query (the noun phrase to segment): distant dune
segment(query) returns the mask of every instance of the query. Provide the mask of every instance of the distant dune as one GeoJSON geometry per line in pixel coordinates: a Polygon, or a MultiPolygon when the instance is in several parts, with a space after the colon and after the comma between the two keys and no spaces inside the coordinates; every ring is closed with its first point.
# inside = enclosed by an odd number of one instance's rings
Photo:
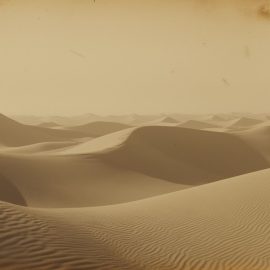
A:
{"type": "Polygon", "coordinates": [[[72,127],[69,127],[69,129],[75,131],[82,132],[89,135],[91,137],[97,137],[105,135],[111,133],[121,130],[126,129],[131,127],[130,125],[114,122],[110,122],[101,121],[97,122],[92,122],[85,125],[76,126],[72,127]]]}
{"type": "Polygon", "coordinates": [[[32,144],[41,142],[58,141],[68,140],[78,138],[87,137],[87,135],[83,133],[79,132],[64,130],[59,130],[39,127],[21,124],[1,114],[0,115],[0,126],[1,130],[0,135],[0,145],[9,146],[20,146],[32,144]]]}
{"type": "Polygon", "coordinates": [[[172,117],[166,116],[168,117],[164,117],[158,120],[157,121],[161,123],[178,123],[178,121],[172,117]]]}
{"type": "Polygon", "coordinates": [[[246,127],[250,127],[256,125],[257,125],[263,122],[262,120],[255,119],[246,117],[242,117],[242,118],[235,120],[232,125],[230,125],[231,128],[246,127]]]}
{"type": "Polygon", "coordinates": [[[159,126],[175,126],[180,123],[179,122],[179,121],[172,117],[167,116],[163,117],[165,116],[161,117],[160,117],[153,120],[147,121],[137,126],[152,126],[150,125],[154,126],[158,125],[159,126]]]}
{"type": "Polygon", "coordinates": [[[58,269],[74,270],[87,269],[157,269],[164,270],[171,269],[196,270],[205,269],[210,270],[223,269],[268,270],[270,266],[270,241],[268,236],[270,232],[270,217],[268,209],[270,202],[269,190],[270,186],[270,171],[266,170],[190,189],[148,199],[119,205],[92,208],[45,210],[20,207],[0,202],[0,225],[1,229],[0,238],[0,269],[41,269],[45,270],[58,269]]]}
{"type": "Polygon", "coordinates": [[[211,116],[207,119],[208,121],[219,122],[231,120],[231,116],[227,115],[221,115],[217,114],[212,116],[211,116]]]}
{"type": "Polygon", "coordinates": [[[195,129],[202,129],[215,128],[219,128],[220,126],[213,124],[202,121],[192,120],[188,120],[190,121],[187,121],[181,124],[179,124],[179,127],[195,129]]]}

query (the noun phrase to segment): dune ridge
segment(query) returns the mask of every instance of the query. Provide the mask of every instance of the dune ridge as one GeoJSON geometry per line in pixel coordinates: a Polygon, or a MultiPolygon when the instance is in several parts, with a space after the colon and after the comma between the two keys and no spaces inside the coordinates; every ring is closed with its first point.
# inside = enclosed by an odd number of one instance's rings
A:
{"type": "Polygon", "coordinates": [[[125,129],[130,128],[131,126],[126,124],[114,122],[98,121],[94,122],[92,122],[84,125],[69,127],[70,130],[79,131],[77,132],[82,132],[89,135],[91,137],[97,137],[105,135],[111,133],[119,131],[125,129]]]}
{"type": "Polygon", "coordinates": [[[193,120],[189,120],[179,125],[179,127],[189,128],[194,129],[204,129],[215,128],[219,128],[220,126],[210,123],[203,121],[193,120]]]}
{"type": "Polygon", "coordinates": [[[246,117],[242,117],[234,121],[232,125],[229,126],[232,127],[236,127],[234,128],[241,127],[239,128],[244,127],[249,127],[263,123],[263,121],[262,120],[246,117]]]}
{"type": "Polygon", "coordinates": [[[213,181],[230,177],[258,170],[264,169],[269,167],[268,161],[256,150],[238,136],[232,134],[190,129],[177,127],[157,126],[145,126],[131,129],[105,136],[96,141],[87,142],[70,148],[62,153],[66,155],[87,155],[94,156],[111,164],[124,168],[141,172],[150,176],[168,180],[173,182],[191,185],[213,181]],[[231,156],[231,149],[234,149],[235,154],[231,156]],[[100,143],[102,147],[96,147],[100,143]],[[106,141],[111,143],[106,145],[106,141]]]}
{"type": "Polygon", "coordinates": [[[1,114],[0,115],[0,124],[1,128],[0,139],[0,144],[6,146],[21,146],[28,145],[36,143],[45,142],[56,141],[71,140],[73,139],[87,137],[87,135],[83,133],[73,131],[65,130],[52,129],[48,128],[33,126],[21,124],[1,114]]]}

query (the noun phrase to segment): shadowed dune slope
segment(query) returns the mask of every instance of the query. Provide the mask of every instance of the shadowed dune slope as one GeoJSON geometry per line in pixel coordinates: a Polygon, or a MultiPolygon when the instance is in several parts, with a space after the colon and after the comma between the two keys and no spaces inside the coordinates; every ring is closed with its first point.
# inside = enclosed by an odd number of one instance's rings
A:
{"type": "Polygon", "coordinates": [[[270,126],[260,126],[262,127],[257,127],[241,133],[239,133],[239,136],[255,149],[258,151],[270,162],[270,126]]]}
{"type": "Polygon", "coordinates": [[[42,142],[67,140],[77,138],[87,137],[87,135],[83,133],[79,132],[64,130],[59,130],[39,127],[21,124],[1,114],[0,115],[0,126],[1,130],[0,135],[0,145],[11,146],[20,146],[32,144],[42,142]]]}
{"type": "MultiPolygon", "coordinates": [[[[3,153],[0,156],[0,170],[3,176],[12,181],[25,199],[28,206],[39,207],[81,207],[112,204],[126,202],[167,193],[185,188],[186,186],[176,184],[156,178],[151,177],[138,172],[125,169],[120,169],[100,160],[93,158],[90,159],[83,156],[72,156],[22,155],[3,153]]],[[[17,201],[6,200],[14,203],[23,204],[17,201]]],[[[0,195],[0,199],[4,200],[0,195]]]]}
{"type": "Polygon", "coordinates": [[[186,185],[192,185],[201,184],[213,181],[264,169],[269,167],[269,163],[258,150],[251,146],[244,140],[233,134],[198,130],[176,127],[154,126],[150,126],[132,129],[122,132],[112,134],[70,148],[62,154],[86,155],[93,156],[117,167],[139,172],[149,176],[186,185]]]}
{"type": "Polygon", "coordinates": [[[152,198],[134,202],[112,206],[76,209],[43,210],[20,207],[0,202],[0,269],[26,270],[24,269],[49,270],[129,269],[190,270],[270,270],[270,213],[269,209],[270,169],[254,173],[152,198]]]}
{"type": "Polygon", "coordinates": [[[76,131],[85,133],[92,137],[97,137],[101,136],[118,131],[132,127],[128,125],[120,123],[113,122],[97,121],[99,122],[94,122],[84,125],[69,127],[69,129],[76,131]]]}
{"type": "Polygon", "coordinates": [[[1,174],[0,175],[0,201],[3,201],[19,205],[23,205],[26,206],[26,202],[22,195],[15,185],[1,174]]]}

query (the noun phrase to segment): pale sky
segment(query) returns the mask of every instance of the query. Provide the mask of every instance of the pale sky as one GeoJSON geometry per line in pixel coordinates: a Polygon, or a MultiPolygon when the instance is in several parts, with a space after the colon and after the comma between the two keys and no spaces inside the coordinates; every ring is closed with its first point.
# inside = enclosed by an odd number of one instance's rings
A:
{"type": "Polygon", "coordinates": [[[7,114],[61,114],[70,115],[90,112],[100,114],[179,112],[190,113],[225,112],[236,111],[269,112],[270,88],[270,18],[269,0],[235,0],[163,0],[95,0],[48,0],[1,0],[0,5],[0,31],[1,35],[0,58],[0,104],[1,112],[7,114]]]}

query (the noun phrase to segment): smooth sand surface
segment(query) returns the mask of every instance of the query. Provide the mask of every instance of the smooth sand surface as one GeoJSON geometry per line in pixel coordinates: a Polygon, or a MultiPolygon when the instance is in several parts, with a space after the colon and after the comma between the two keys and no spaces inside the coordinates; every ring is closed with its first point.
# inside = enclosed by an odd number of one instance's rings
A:
{"type": "Polygon", "coordinates": [[[147,126],[148,125],[174,125],[172,126],[179,124],[179,121],[172,117],[167,116],[163,117],[149,121],[147,121],[143,124],[147,126]]]}
{"type": "Polygon", "coordinates": [[[60,130],[40,127],[21,124],[1,114],[0,115],[0,125],[1,129],[0,136],[0,144],[6,146],[19,146],[28,145],[36,143],[45,142],[69,140],[77,138],[87,137],[87,135],[83,133],[74,131],[66,130],[60,130]]]}
{"type": "Polygon", "coordinates": [[[270,187],[270,171],[266,170],[186,190],[139,201],[111,206],[89,208],[67,209],[36,209],[21,207],[4,203],[0,203],[0,222],[1,226],[0,243],[0,263],[1,269],[108,269],[161,269],[216,270],[223,269],[268,270],[270,266],[270,246],[269,231],[270,213],[269,209],[270,201],[269,191],[270,187]]]}
{"type": "Polygon", "coordinates": [[[91,137],[97,137],[101,136],[118,131],[132,127],[128,125],[120,123],[112,122],[98,121],[100,122],[92,122],[85,125],[76,126],[72,127],[69,127],[69,129],[76,131],[85,133],[89,135],[91,137]]]}
{"type": "MultiPolygon", "coordinates": [[[[37,156],[6,154],[0,154],[0,170],[7,179],[19,189],[28,206],[41,207],[76,207],[111,204],[140,199],[157,195],[181,189],[189,186],[169,182],[162,179],[149,176],[145,174],[111,165],[98,159],[78,156],[69,157],[63,156],[37,156]]],[[[6,189],[0,189],[0,200],[5,200],[1,198],[6,194],[6,189]]],[[[17,203],[12,198],[8,202],[17,203]]]]}
{"type": "MultiPolygon", "coordinates": [[[[228,122],[232,126],[232,120],[219,120],[216,127],[210,127],[208,120],[188,120],[204,126],[199,128],[178,127],[179,123],[159,122],[148,126],[130,127],[130,125],[105,122],[106,133],[113,127],[110,133],[96,138],[89,137],[91,132],[104,131],[104,125],[90,123],[82,127],[90,130],[60,130],[22,125],[2,115],[0,121],[3,131],[0,136],[0,270],[32,270],[128,269],[217,270],[270,270],[269,212],[270,162],[270,134],[268,121],[242,119],[241,124],[227,129],[228,122]],[[117,125],[121,130],[114,132],[117,125]]],[[[239,122],[239,117],[233,123],[239,122]]]]}
{"type": "Polygon", "coordinates": [[[54,122],[44,122],[38,125],[39,127],[50,128],[57,128],[62,126],[54,122]]]}
{"type": "Polygon", "coordinates": [[[96,157],[105,162],[121,168],[139,172],[152,177],[158,178],[177,183],[192,185],[201,184],[238,175],[258,170],[264,169],[269,167],[269,162],[265,159],[263,155],[239,136],[232,134],[191,129],[177,127],[157,126],[147,126],[126,130],[112,134],[71,147],[61,153],[65,155],[88,155],[96,157]]]}
{"type": "Polygon", "coordinates": [[[179,125],[179,127],[182,127],[194,129],[204,129],[215,128],[219,128],[220,126],[210,123],[208,123],[203,121],[193,120],[189,120],[179,125]]]}
{"type": "MultiPolygon", "coordinates": [[[[258,134],[249,139],[249,133],[239,135],[175,127],[155,126],[144,127],[127,129],[81,143],[47,143],[10,149],[0,152],[0,170],[6,178],[10,180],[12,185],[16,186],[29,206],[40,207],[76,207],[112,204],[136,200],[211,182],[267,168],[269,167],[269,160],[262,152],[261,140],[258,134]]],[[[13,199],[8,201],[14,203],[13,199]]],[[[5,190],[1,191],[5,195],[5,190]]]]}

